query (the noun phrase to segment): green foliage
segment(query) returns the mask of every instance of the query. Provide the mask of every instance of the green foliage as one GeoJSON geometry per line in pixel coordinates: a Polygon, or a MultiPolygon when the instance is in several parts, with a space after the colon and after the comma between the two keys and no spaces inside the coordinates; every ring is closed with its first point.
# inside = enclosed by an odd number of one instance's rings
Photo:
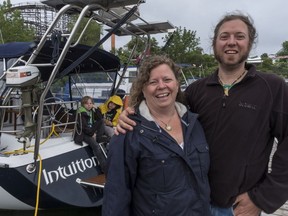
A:
{"type": "Polygon", "coordinates": [[[282,43],[282,48],[277,54],[277,56],[284,56],[288,55],[288,41],[286,41],[282,43]]]}
{"type": "Polygon", "coordinates": [[[200,38],[196,36],[196,31],[192,31],[185,28],[178,27],[173,33],[169,33],[165,36],[164,41],[166,43],[162,49],[162,51],[169,55],[175,62],[182,64],[187,64],[192,66],[188,69],[184,67],[183,71],[187,77],[191,76],[198,77],[203,77],[208,75],[214,72],[215,68],[217,67],[217,63],[215,60],[213,55],[203,54],[203,49],[199,46],[200,42],[200,38]]]}
{"type": "Polygon", "coordinates": [[[53,92],[54,93],[62,91],[61,90],[61,88],[64,88],[66,83],[67,81],[68,83],[68,76],[66,76],[61,79],[56,79],[54,83],[52,85],[50,89],[52,93],[53,92]]]}
{"type": "MultiPolygon", "coordinates": [[[[100,37],[102,33],[102,27],[94,20],[89,21],[89,19],[87,18],[83,18],[79,26],[75,35],[74,34],[73,42],[76,42],[84,29],[87,23],[88,23],[88,25],[84,32],[83,36],[81,37],[80,44],[82,44],[90,46],[94,46],[100,39],[100,37]]],[[[79,15],[73,15],[70,20],[68,26],[70,33],[75,24],[79,15]]]]}
{"type": "MultiPolygon", "coordinates": [[[[186,77],[203,77],[213,73],[217,66],[217,62],[215,60],[213,55],[203,54],[203,49],[199,47],[199,43],[200,39],[196,35],[196,31],[187,30],[186,28],[183,29],[179,26],[173,33],[169,33],[163,38],[165,45],[160,47],[156,39],[152,37],[150,41],[149,51],[145,54],[163,54],[167,55],[171,58],[176,62],[180,64],[185,64],[188,66],[183,68],[182,69],[186,77]]],[[[136,65],[137,59],[139,56],[143,55],[148,42],[145,40],[141,40],[134,37],[125,46],[116,50],[116,54],[121,60],[122,64],[127,63],[134,46],[137,44],[136,51],[132,57],[133,61],[129,63],[129,66],[136,65]]]]}
{"type": "Polygon", "coordinates": [[[139,57],[146,54],[147,55],[154,53],[152,54],[159,54],[160,52],[160,48],[156,39],[152,37],[149,42],[146,38],[140,39],[141,38],[132,37],[131,41],[130,41],[122,48],[116,49],[116,54],[120,59],[122,63],[123,64],[127,63],[134,48],[135,47],[136,47],[132,57],[132,61],[130,63],[129,61],[129,66],[135,66],[139,57]]]}
{"type": "MultiPolygon", "coordinates": [[[[127,63],[134,46],[137,45],[136,50],[132,57],[132,61],[129,62],[129,66],[135,66],[140,56],[152,54],[166,54],[176,62],[180,64],[186,64],[191,66],[183,69],[183,71],[187,77],[195,76],[196,77],[204,77],[214,72],[218,64],[212,55],[203,53],[203,49],[199,46],[200,42],[200,38],[196,36],[196,31],[189,30],[180,26],[176,28],[174,32],[170,32],[163,37],[164,46],[160,46],[155,38],[151,36],[150,40],[144,37],[139,39],[134,37],[124,46],[118,49],[110,50],[120,58],[122,64],[127,63]]],[[[12,6],[10,0],[7,0],[0,4],[0,43],[4,43],[16,41],[30,41],[34,40],[35,30],[30,26],[26,25],[19,10],[11,10],[12,6]]],[[[263,62],[256,67],[260,70],[266,72],[274,73],[284,77],[288,78],[288,63],[287,58],[283,58],[274,62],[269,57],[267,53],[261,55],[263,62]]],[[[100,40],[102,32],[102,26],[93,20],[89,24],[80,42],[82,44],[93,46],[100,40]]],[[[73,37],[75,43],[77,41],[89,18],[85,18],[81,22],[74,38],[73,37]]],[[[282,44],[282,48],[277,54],[277,56],[288,56],[288,41],[284,41],[282,44]]],[[[68,26],[71,31],[77,19],[77,16],[71,16],[70,23],[68,26]]],[[[61,80],[62,84],[67,80],[61,80]]]]}
{"type": "Polygon", "coordinates": [[[19,10],[12,10],[11,8],[12,6],[9,0],[3,2],[3,5],[0,5],[0,28],[1,32],[0,37],[0,43],[6,43],[16,41],[33,41],[34,39],[35,32],[33,28],[31,26],[25,25],[24,21],[21,16],[21,14],[19,10]]]}
{"type": "Polygon", "coordinates": [[[277,74],[285,78],[288,78],[288,66],[287,62],[277,62],[272,66],[274,66],[272,72],[277,74]]]}
{"type": "MultiPolygon", "coordinates": [[[[196,31],[192,31],[185,28],[178,27],[173,33],[169,33],[163,38],[165,45],[162,47],[158,46],[157,41],[152,37],[152,43],[150,51],[151,54],[166,54],[176,62],[180,64],[186,64],[191,66],[182,69],[184,73],[187,77],[204,77],[209,75],[214,72],[218,68],[218,64],[213,55],[203,53],[203,49],[199,47],[199,43],[200,39],[196,35],[196,31]]],[[[264,72],[274,73],[284,77],[288,78],[288,66],[287,59],[282,60],[275,63],[269,57],[267,53],[261,55],[263,62],[257,66],[258,69],[264,72]]],[[[120,57],[122,63],[127,62],[128,57],[137,41],[134,37],[130,42],[123,47],[116,50],[117,55],[120,57]]],[[[143,42],[138,42],[138,46],[136,54],[133,58],[135,59],[138,56],[143,52],[145,46],[145,42],[141,41],[143,42]]],[[[276,55],[288,55],[288,41],[286,41],[282,44],[283,48],[276,55]]]]}
{"type": "Polygon", "coordinates": [[[281,62],[277,62],[273,64],[268,66],[264,64],[263,65],[264,61],[261,65],[256,65],[257,69],[263,72],[272,73],[276,74],[284,78],[288,78],[288,70],[287,63],[281,62]]]}
{"type": "Polygon", "coordinates": [[[177,27],[175,31],[171,33],[167,33],[169,34],[164,37],[165,46],[163,47],[163,51],[171,58],[176,62],[181,63],[191,63],[191,60],[193,60],[192,56],[199,55],[201,55],[203,49],[199,47],[200,42],[200,38],[196,36],[196,31],[187,30],[186,28],[178,27],[177,27]]]}
{"type": "Polygon", "coordinates": [[[282,57],[284,58],[279,58],[277,61],[277,62],[282,63],[286,63],[287,66],[288,62],[288,57],[287,59],[288,53],[288,41],[286,41],[282,43],[282,48],[277,54],[278,57],[282,57]]]}
{"type": "Polygon", "coordinates": [[[265,53],[261,55],[261,59],[264,61],[260,64],[256,65],[257,69],[263,72],[272,73],[276,74],[284,78],[288,78],[288,66],[287,62],[284,62],[278,61],[274,63],[273,62],[271,58],[270,59],[266,53],[265,53]]]}
{"type": "Polygon", "coordinates": [[[271,58],[265,57],[263,55],[262,59],[263,61],[261,65],[264,71],[273,69],[273,63],[271,58]]]}

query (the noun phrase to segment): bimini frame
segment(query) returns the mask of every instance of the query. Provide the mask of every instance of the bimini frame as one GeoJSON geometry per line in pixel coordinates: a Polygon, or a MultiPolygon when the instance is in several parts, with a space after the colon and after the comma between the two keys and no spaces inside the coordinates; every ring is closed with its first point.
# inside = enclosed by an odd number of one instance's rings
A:
{"type": "MultiPolygon", "coordinates": [[[[174,28],[169,22],[155,23],[149,23],[140,17],[139,12],[139,6],[146,1],[140,0],[61,0],[46,0],[41,2],[58,10],[59,10],[38,44],[29,58],[25,63],[25,66],[31,65],[41,68],[41,66],[53,68],[50,76],[40,97],[37,117],[37,121],[35,135],[34,162],[35,168],[38,157],[39,150],[42,118],[44,106],[44,102],[49,90],[55,79],[63,77],[72,71],[99,48],[104,42],[114,34],[120,36],[124,36],[131,35],[146,41],[146,45],[144,53],[146,53],[150,46],[150,34],[164,33],[174,28]],[[87,22],[87,26],[91,20],[95,20],[100,23],[109,27],[105,36],[85,53],[70,65],[60,72],[60,68],[66,55],[70,48],[76,45],[80,40],[83,34],[82,33],[73,45],[74,38],[81,22],[86,17],[90,17],[90,21],[87,22]],[[61,17],[72,13],[78,13],[79,15],[70,33],[68,34],[61,34],[61,36],[66,38],[64,46],[58,58],[52,63],[40,63],[34,64],[35,60],[43,47],[46,41],[51,39],[52,34],[56,29],[61,17]],[[126,12],[121,15],[117,14],[115,8],[120,8],[126,12]],[[133,20],[140,20],[141,24],[134,24],[133,20]]],[[[130,62],[136,48],[135,46],[129,58],[130,62]]],[[[124,67],[122,74],[124,76],[127,68],[124,67]]]]}

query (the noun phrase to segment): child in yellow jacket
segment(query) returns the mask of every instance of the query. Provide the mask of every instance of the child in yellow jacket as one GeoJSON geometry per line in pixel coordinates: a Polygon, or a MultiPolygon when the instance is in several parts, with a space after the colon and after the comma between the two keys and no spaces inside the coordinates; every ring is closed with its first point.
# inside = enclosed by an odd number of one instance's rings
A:
{"type": "Polygon", "coordinates": [[[122,100],[119,96],[115,95],[113,95],[103,104],[100,105],[99,108],[104,117],[105,127],[105,132],[108,136],[112,137],[114,133],[114,131],[113,127],[116,127],[120,113],[122,112],[123,105],[123,101],[122,100]]]}

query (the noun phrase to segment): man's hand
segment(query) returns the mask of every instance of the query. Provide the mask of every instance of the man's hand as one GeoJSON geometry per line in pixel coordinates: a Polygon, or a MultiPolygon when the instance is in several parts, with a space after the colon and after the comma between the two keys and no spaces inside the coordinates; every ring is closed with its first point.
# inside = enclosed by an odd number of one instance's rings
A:
{"type": "Polygon", "coordinates": [[[123,110],[118,119],[118,123],[114,131],[115,133],[115,135],[119,135],[120,133],[125,134],[127,129],[131,131],[133,130],[133,126],[136,126],[136,123],[132,120],[128,118],[129,113],[130,114],[134,114],[135,112],[134,108],[128,107],[124,110],[123,110]]]}
{"type": "Polygon", "coordinates": [[[247,192],[242,194],[238,196],[237,197],[235,203],[234,215],[237,216],[259,216],[261,212],[261,211],[251,200],[247,192]]]}

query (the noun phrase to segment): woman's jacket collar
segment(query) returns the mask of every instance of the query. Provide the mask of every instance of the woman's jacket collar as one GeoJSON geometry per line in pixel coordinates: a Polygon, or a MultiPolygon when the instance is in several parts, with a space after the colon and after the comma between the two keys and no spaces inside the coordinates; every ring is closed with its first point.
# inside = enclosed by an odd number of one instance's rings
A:
{"type": "MultiPolygon", "coordinates": [[[[140,104],[139,107],[139,113],[145,118],[150,121],[154,121],[154,119],[151,115],[146,103],[144,99],[140,104]]],[[[185,113],[187,112],[187,107],[182,104],[178,102],[175,102],[176,112],[177,110],[178,115],[182,118],[185,113]]]]}

